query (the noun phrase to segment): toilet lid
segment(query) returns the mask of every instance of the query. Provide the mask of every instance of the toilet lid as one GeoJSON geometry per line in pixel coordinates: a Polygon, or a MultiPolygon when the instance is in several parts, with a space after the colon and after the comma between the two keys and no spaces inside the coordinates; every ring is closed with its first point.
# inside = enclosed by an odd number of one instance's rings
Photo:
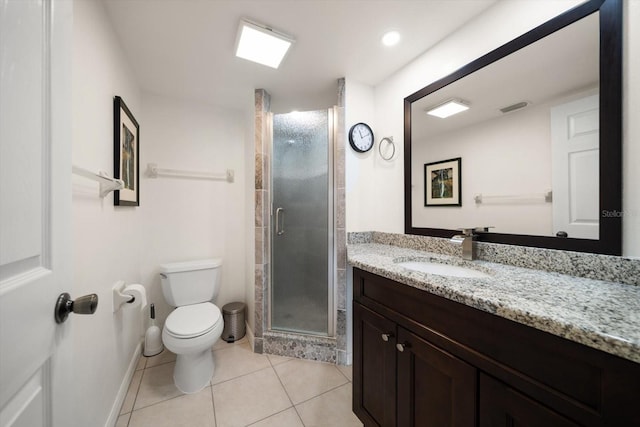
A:
{"type": "Polygon", "coordinates": [[[182,338],[190,338],[205,334],[211,330],[221,319],[221,313],[218,307],[211,303],[205,302],[176,308],[167,318],[165,322],[165,327],[171,335],[182,338]]]}

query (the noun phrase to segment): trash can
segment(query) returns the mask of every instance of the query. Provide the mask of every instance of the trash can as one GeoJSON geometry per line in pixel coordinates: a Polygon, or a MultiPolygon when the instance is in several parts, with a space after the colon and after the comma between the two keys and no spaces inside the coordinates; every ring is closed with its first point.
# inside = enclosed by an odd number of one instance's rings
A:
{"type": "Polygon", "coordinates": [[[224,324],[224,328],[221,336],[224,341],[232,343],[244,337],[245,333],[245,304],[241,302],[233,302],[224,305],[222,309],[224,324]]]}

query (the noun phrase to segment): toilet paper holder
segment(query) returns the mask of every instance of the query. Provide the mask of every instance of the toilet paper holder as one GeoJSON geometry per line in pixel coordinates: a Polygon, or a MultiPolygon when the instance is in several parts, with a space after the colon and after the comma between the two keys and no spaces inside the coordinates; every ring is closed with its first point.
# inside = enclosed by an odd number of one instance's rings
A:
{"type": "Polygon", "coordinates": [[[121,280],[116,282],[112,289],[113,291],[113,311],[114,313],[120,309],[123,304],[133,304],[135,301],[135,296],[123,293],[126,286],[126,282],[121,280]]]}

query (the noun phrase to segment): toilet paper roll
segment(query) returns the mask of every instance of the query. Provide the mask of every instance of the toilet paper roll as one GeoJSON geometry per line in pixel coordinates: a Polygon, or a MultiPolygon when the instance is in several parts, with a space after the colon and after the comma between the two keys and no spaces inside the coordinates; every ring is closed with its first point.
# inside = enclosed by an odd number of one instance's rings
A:
{"type": "Polygon", "coordinates": [[[132,296],[136,299],[131,303],[124,304],[125,307],[136,307],[142,310],[147,305],[147,301],[146,290],[141,284],[131,284],[126,286],[122,292],[123,294],[132,296]]]}

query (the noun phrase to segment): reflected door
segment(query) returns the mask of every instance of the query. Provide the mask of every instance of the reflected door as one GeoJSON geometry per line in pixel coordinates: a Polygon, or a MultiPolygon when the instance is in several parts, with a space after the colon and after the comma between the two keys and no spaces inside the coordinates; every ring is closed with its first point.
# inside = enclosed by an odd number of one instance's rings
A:
{"type": "Polygon", "coordinates": [[[551,108],[551,119],[553,186],[553,233],[562,232],[571,238],[599,239],[599,147],[599,95],[593,95],[551,108]]]}
{"type": "Polygon", "coordinates": [[[273,115],[272,190],[272,270],[271,303],[271,329],[328,336],[331,331],[329,312],[332,288],[332,229],[333,207],[331,156],[332,146],[332,122],[330,110],[315,111],[273,115]]]}

